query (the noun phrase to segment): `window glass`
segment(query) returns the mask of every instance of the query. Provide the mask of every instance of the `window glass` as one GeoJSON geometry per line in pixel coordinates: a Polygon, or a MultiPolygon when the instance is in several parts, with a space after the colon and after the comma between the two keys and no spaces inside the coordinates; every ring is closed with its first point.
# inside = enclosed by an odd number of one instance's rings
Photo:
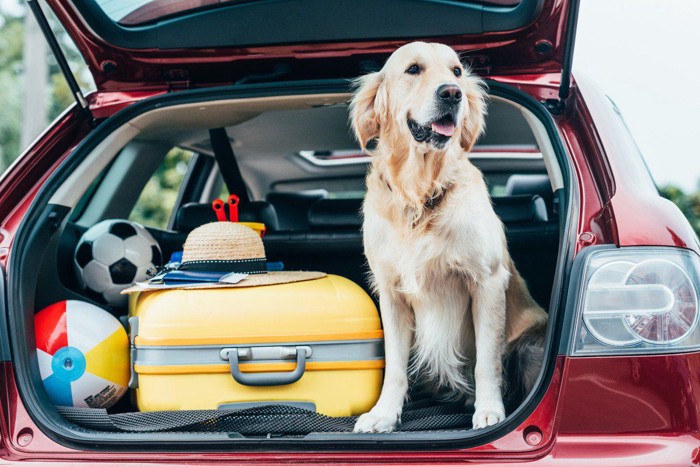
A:
{"type": "Polygon", "coordinates": [[[635,147],[638,154],[644,165],[645,169],[644,173],[640,175],[646,180],[655,188],[657,188],[656,182],[654,181],[653,176],[646,161],[643,156],[641,150],[635,140],[620,110],[614,101],[608,96],[606,96],[613,110],[618,117],[624,128],[624,132],[620,135],[625,138],[631,146],[635,147]]]}
{"type": "MultiPolygon", "coordinates": [[[[193,12],[199,9],[218,6],[229,3],[236,3],[241,0],[192,0],[184,1],[162,0],[95,0],[111,20],[127,26],[132,26],[155,21],[159,19],[193,12]]],[[[479,3],[498,6],[517,6],[521,0],[474,0],[479,3]]]]}
{"type": "Polygon", "coordinates": [[[194,153],[191,151],[176,147],[168,152],[160,165],[143,189],[128,219],[147,226],[166,230],[170,218],[174,210],[180,188],[187,172],[190,162],[194,153]]]}

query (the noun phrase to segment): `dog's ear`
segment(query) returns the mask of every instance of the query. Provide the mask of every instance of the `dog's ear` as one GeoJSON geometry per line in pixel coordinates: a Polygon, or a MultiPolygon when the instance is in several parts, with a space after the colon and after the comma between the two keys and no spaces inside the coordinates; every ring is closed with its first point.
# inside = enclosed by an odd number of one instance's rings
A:
{"type": "Polygon", "coordinates": [[[356,137],[363,149],[373,149],[372,145],[376,146],[376,140],[379,136],[381,126],[386,117],[386,93],[383,75],[381,72],[375,72],[362,76],[355,81],[356,90],[350,105],[350,118],[352,127],[356,137]]]}
{"type": "Polygon", "coordinates": [[[461,128],[460,141],[462,147],[466,152],[470,151],[477,140],[484,131],[486,112],[486,101],[487,97],[486,90],[486,84],[478,77],[465,72],[463,76],[463,81],[465,84],[467,100],[466,99],[467,107],[461,128]]]}

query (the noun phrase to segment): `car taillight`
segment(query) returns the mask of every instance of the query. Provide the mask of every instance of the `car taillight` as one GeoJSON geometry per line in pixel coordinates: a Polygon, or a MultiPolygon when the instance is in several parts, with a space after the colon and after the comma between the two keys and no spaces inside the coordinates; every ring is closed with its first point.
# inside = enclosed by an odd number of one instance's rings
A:
{"type": "Polygon", "coordinates": [[[699,320],[700,258],[692,251],[672,248],[644,247],[596,250],[586,256],[583,270],[582,285],[578,302],[575,336],[572,351],[573,355],[592,355],[677,352],[700,349],[700,328],[697,324],[699,320]]]}

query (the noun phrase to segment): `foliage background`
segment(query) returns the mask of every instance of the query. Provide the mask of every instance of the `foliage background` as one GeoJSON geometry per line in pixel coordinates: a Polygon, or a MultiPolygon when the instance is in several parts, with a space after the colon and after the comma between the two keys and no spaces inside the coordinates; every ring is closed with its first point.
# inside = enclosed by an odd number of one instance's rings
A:
{"type": "MultiPolygon", "coordinates": [[[[24,12],[17,7],[9,10],[0,8],[0,173],[4,171],[18,156],[24,148],[19,148],[21,128],[23,80],[24,28],[24,12]]],[[[53,120],[74,101],[66,82],[52,55],[48,54],[47,59],[49,67],[48,89],[32,90],[32,92],[47,92],[48,114],[49,121],[53,120]]],[[[64,49],[68,61],[72,69],[77,71],[74,75],[83,89],[89,87],[89,80],[84,62],[67,35],[58,24],[51,23],[61,45],[68,45],[64,49]]]]}
{"type": "Polygon", "coordinates": [[[176,202],[179,188],[183,180],[193,153],[180,148],[173,148],[166,155],[162,163],[145,186],[128,219],[145,225],[162,229],[167,227],[176,202]]]}
{"type": "Polygon", "coordinates": [[[21,105],[21,96],[19,91],[21,87],[21,72],[23,48],[22,39],[23,26],[21,18],[10,17],[4,14],[0,18],[0,91],[0,140],[0,173],[4,171],[17,156],[20,150],[19,145],[21,105]]]}
{"type": "Polygon", "coordinates": [[[679,187],[672,185],[667,185],[660,188],[661,195],[675,203],[689,220],[696,233],[700,236],[700,183],[698,189],[692,193],[686,193],[679,187]]]}
{"type": "MultiPolygon", "coordinates": [[[[23,150],[20,145],[24,67],[23,63],[24,45],[24,15],[29,11],[18,3],[0,2],[0,173],[4,172],[23,150]]],[[[162,164],[144,188],[129,218],[142,224],[158,228],[166,227],[190,158],[192,153],[175,147],[166,155],[162,164]]],[[[48,120],[53,121],[64,110],[74,103],[74,99],[66,82],[52,54],[49,51],[46,58],[49,65],[48,88],[30,92],[47,92],[48,120]]],[[[44,7],[45,12],[78,82],[84,91],[93,88],[91,77],[81,56],[62,27],[50,14],[50,9],[44,7]]]]}

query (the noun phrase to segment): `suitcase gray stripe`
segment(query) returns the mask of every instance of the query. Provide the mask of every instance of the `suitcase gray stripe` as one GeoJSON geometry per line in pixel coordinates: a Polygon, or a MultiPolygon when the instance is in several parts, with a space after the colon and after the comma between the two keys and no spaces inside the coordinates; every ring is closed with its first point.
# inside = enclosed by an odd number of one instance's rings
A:
{"type": "MultiPolygon", "coordinates": [[[[213,345],[199,346],[137,346],[133,363],[143,366],[165,366],[219,364],[229,363],[221,358],[220,353],[223,348],[253,348],[309,346],[313,351],[307,362],[330,362],[380,360],[384,360],[384,346],[383,339],[373,339],[369,340],[306,342],[263,344],[213,345]]],[[[272,360],[255,359],[255,360],[242,360],[241,363],[279,363],[280,359],[272,360]]]]}

